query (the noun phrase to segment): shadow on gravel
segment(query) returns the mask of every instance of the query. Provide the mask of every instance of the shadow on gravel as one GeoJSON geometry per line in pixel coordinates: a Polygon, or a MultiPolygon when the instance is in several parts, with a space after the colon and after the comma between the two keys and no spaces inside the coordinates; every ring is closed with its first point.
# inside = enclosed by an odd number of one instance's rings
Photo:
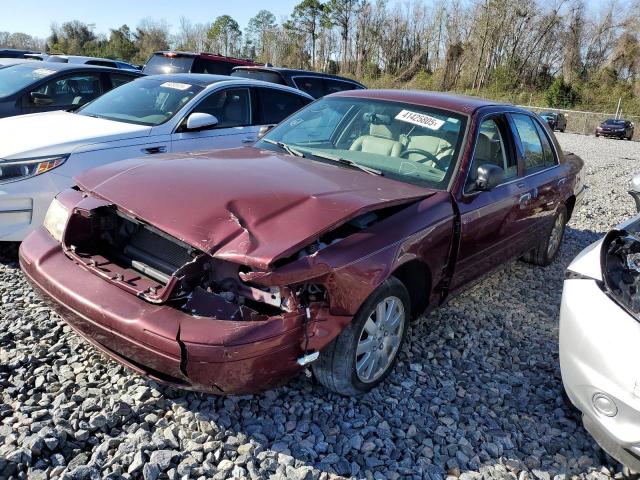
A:
{"type": "Polygon", "coordinates": [[[10,265],[10,266],[18,263],[18,251],[20,243],[18,242],[0,242],[0,264],[10,265]]]}

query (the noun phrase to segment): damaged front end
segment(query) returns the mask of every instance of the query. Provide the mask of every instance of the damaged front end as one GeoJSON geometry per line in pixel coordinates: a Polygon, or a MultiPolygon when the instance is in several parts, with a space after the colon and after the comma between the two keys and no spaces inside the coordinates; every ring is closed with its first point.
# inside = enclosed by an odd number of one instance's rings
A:
{"type": "Polygon", "coordinates": [[[607,294],[636,319],[640,320],[640,234],[637,230],[637,221],[623,230],[614,230],[608,233],[604,238],[601,250],[601,265],[603,285],[607,294]]]}

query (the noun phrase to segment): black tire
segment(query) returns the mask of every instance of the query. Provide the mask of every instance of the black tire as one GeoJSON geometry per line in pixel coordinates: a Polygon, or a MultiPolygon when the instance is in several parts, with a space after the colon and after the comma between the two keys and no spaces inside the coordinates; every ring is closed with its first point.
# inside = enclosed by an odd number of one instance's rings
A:
{"type": "Polygon", "coordinates": [[[396,277],[390,277],[373,292],[360,308],[351,323],[321,352],[318,360],[312,364],[312,370],[319,383],[329,390],[345,396],[356,396],[367,392],[383,381],[393,368],[397,360],[397,356],[403,346],[409,324],[409,318],[411,310],[410,298],[406,288],[396,277]],[[356,354],[358,343],[364,330],[365,324],[378,305],[390,297],[395,297],[401,301],[404,312],[404,318],[398,346],[389,363],[383,373],[370,382],[364,382],[360,379],[356,370],[356,354]]]}
{"type": "Polygon", "coordinates": [[[567,221],[567,208],[562,204],[558,209],[554,218],[554,222],[549,228],[543,239],[537,244],[535,248],[526,253],[522,258],[525,262],[541,266],[548,266],[555,258],[560,248],[564,234],[567,221]],[[560,230],[559,235],[559,239],[554,248],[550,248],[550,243],[555,232],[558,220],[560,222],[559,226],[560,230]]]}

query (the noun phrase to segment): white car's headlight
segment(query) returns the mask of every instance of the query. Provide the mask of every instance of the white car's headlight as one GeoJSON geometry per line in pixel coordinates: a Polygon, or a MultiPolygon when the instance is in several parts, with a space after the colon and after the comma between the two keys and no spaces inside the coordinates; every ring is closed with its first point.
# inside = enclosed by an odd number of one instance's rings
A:
{"type": "Polygon", "coordinates": [[[69,215],[69,211],[61,202],[54,198],[47,211],[44,221],[44,226],[56,241],[61,242],[64,229],[69,215]]]}
{"type": "Polygon", "coordinates": [[[29,159],[11,160],[0,161],[0,183],[4,183],[23,179],[41,174],[51,170],[63,164],[69,155],[60,155],[54,156],[29,159]]]}

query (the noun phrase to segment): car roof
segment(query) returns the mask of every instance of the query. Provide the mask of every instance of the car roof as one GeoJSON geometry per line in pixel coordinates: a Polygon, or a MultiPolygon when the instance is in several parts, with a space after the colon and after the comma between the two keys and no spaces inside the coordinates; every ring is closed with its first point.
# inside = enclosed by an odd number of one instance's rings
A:
{"type": "Polygon", "coordinates": [[[18,62],[20,67],[24,67],[33,66],[34,69],[45,69],[55,71],[84,71],[93,70],[123,73],[131,73],[135,74],[135,72],[109,67],[95,65],[76,63],[51,62],[31,60],[26,60],[22,62],[18,62]]]}
{"type": "Polygon", "coordinates": [[[296,74],[321,77],[347,81],[362,85],[361,83],[356,80],[331,74],[300,69],[295,69],[283,67],[263,66],[259,65],[257,66],[242,66],[234,67],[234,70],[255,70],[266,71],[289,74],[292,75],[296,74]]]}
{"type": "Polygon", "coordinates": [[[235,77],[223,75],[193,73],[177,73],[173,74],[164,74],[148,75],[143,78],[150,79],[155,79],[174,82],[184,83],[188,83],[205,87],[216,83],[225,82],[229,84],[253,84],[273,88],[278,88],[290,91],[298,94],[302,93],[308,96],[305,92],[284,85],[280,85],[260,80],[253,79],[249,79],[242,77],[235,77]]]}
{"type": "Polygon", "coordinates": [[[71,55],[53,54],[55,55],[50,55],[49,58],[53,58],[57,57],[66,59],[71,60],[97,60],[104,61],[115,62],[115,60],[99,57],[84,56],[76,55],[71,55]]]}
{"type": "MultiPolygon", "coordinates": [[[[350,90],[330,94],[329,98],[341,97],[360,98],[393,101],[407,103],[422,106],[439,108],[449,110],[468,115],[483,107],[496,106],[508,106],[506,104],[478,97],[474,97],[437,92],[410,90],[350,90]]],[[[524,111],[521,108],[516,110],[524,111]]]]}

